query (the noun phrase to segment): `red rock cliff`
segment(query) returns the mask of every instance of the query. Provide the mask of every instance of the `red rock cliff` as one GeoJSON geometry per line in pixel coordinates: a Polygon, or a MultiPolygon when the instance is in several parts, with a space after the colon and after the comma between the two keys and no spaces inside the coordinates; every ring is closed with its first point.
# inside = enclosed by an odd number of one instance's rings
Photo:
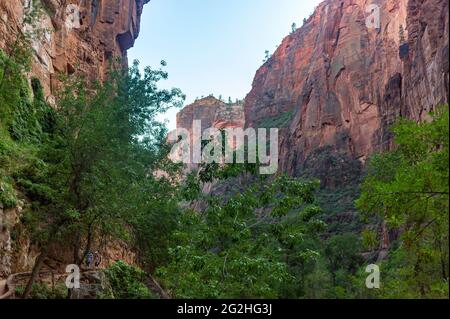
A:
{"type": "Polygon", "coordinates": [[[252,88],[245,101],[246,126],[265,126],[269,123],[285,123],[280,141],[280,166],[282,170],[291,174],[301,174],[302,166],[312,152],[327,146],[340,153],[344,153],[364,161],[368,155],[378,150],[389,148],[391,143],[388,128],[395,118],[402,115],[418,120],[423,119],[426,113],[440,103],[448,102],[449,85],[448,46],[449,33],[448,26],[448,0],[394,0],[378,1],[356,0],[328,0],[320,4],[304,26],[286,38],[271,58],[257,71],[252,88]],[[367,6],[372,3],[379,4],[380,14],[380,28],[367,27],[366,20],[371,13],[366,12],[367,6]],[[402,37],[399,29],[405,29],[402,37]]]}
{"type": "MultiPolygon", "coordinates": [[[[102,79],[108,66],[108,61],[115,57],[119,57],[126,61],[126,51],[132,47],[140,29],[140,19],[144,4],[150,0],[41,0],[45,8],[45,14],[39,22],[41,28],[49,31],[40,39],[35,39],[32,44],[35,55],[32,73],[41,80],[47,97],[51,97],[58,83],[56,74],[78,72],[91,79],[102,79]]],[[[22,32],[24,11],[29,5],[30,0],[0,0],[0,48],[5,49],[13,43],[18,32],[22,32]]]]}
{"type": "Polygon", "coordinates": [[[245,120],[242,105],[236,104],[227,104],[211,96],[199,100],[187,106],[177,114],[177,127],[192,130],[192,125],[194,120],[202,120],[202,130],[212,127],[219,129],[244,127],[245,120]]]}
{"type": "MultiPolygon", "coordinates": [[[[201,121],[201,130],[202,134],[208,128],[224,129],[229,128],[244,128],[245,124],[243,105],[239,104],[228,104],[211,96],[198,100],[182,109],[177,115],[177,129],[186,129],[190,134],[191,142],[195,138],[194,134],[193,125],[194,121],[201,121]]],[[[187,171],[190,171],[198,166],[190,164],[192,165],[187,165],[187,171]]],[[[192,153],[192,144],[191,146],[191,155],[192,153]]]]}

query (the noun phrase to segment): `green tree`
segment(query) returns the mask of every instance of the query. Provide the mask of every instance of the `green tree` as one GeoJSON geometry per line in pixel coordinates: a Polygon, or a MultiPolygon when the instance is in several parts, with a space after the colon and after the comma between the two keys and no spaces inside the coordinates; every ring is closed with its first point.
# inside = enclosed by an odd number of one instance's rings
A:
{"type": "MultiPolygon", "coordinates": [[[[362,187],[362,194],[356,205],[363,211],[381,214],[391,228],[401,229],[401,244],[398,249],[402,251],[403,265],[392,271],[397,273],[391,277],[402,278],[410,284],[404,293],[420,297],[425,297],[435,294],[436,287],[447,285],[449,269],[448,260],[449,234],[448,230],[449,214],[448,202],[449,198],[449,119],[448,106],[438,108],[432,115],[432,121],[416,122],[404,119],[394,126],[396,149],[392,151],[374,156],[370,161],[368,172],[362,187]]],[[[448,294],[448,289],[443,289],[444,293],[448,294]]]]}
{"type": "Polygon", "coordinates": [[[149,299],[153,298],[152,294],[146,284],[147,276],[144,271],[137,267],[129,265],[122,261],[117,261],[104,271],[110,284],[116,299],[149,299]]]}
{"type": "Polygon", "coordinates": [[[379,243],[380,243],[377,232],[372,230],[366,229],[365,229],[362,234],[363,243],[364,247],[370,251],[372,251],[379,247],[379,243]]]}
{"type": "MultiPolygon", "coordinates": [[[[58,110],[56,114],[57,132],[47,145],[41,149],[41,156],[44,160],[44,167],[21,184],[27,194],[33,194],[38,203],[39,219],[33,211],[30,220],[34,219],[34,236],[42,247],[42,252],[35,265],[33,275],[37,275],[47,252],[47,248],[53,243],[63,239],[73,246],[74,263],[80,264],[89,250],[96,235],[110,235],[118,238],[131,239],[132,229],[145,207],[135,204],[144,200],[148,207],[152,205],[151,198],[143,199],[142,194],[146,194],[157,181],[152,173],[158,169],[156,162],[165,156],[162,147],[167,131],[163,125],[156,120],[156,116],[171,107],[179,107],[184,97],[178,89],[170,91],[157,89],[157,82],[167,78],[167,73],[161,69],[157,70],[146,68],[142,74],[136,61],[129,69],[112,69],[108,82],[88,85],[82,80],[68,80],[67,84],[58,97],[58,110]]],[[[26,296],[33,281],[33,277],[23,295],[26,296]]],[[[166,196],[172,194],[166,191],[166,196]]]]}
{"type": "Polygon", "coordinates": [[[295,33],[297,30],[297,24],[294,22],[291,26],[291,34],[295,33]]]}
{"type": "Polygon", "coordinates": [[[301,182],[291,178],[280,177],[269,183],[256,182],[245,191],[226,200],[213,197],[208,199],[209,207],[202,213],[189,211],[182,215],[181,227],[174,235],[176,240],[170,251],[173,262],[157,270],[162,281],[175,297],[194,298],[242,298],[281,297],[282,287],[293,278],[288,266],[290,260],[315,258],[316,252],[307,249],[303,250],[297,249],[306,237],[323,229],[324,224],[316,218],[320,211],[314,204],[314,190],[318,187],[316,183],[301,182]]]}
{"type": "Polygon", "coordinates": [[[341,286],[345,283],[338,281],[340,274],[352,273],[356,271],[362,263],[363,260],[361,256],[362,248],[360,239],[356,234],[348,233],[349,234],[337,235],[330,238],[327,242],[325,247],[324,254],[328,262],[330,272],[331,272],[334,286],[341,286]]]}

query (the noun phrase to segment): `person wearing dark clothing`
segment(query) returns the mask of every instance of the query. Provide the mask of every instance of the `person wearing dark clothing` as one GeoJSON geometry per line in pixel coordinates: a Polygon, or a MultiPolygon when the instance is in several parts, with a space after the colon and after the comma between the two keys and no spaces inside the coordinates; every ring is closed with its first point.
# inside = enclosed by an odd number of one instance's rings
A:
{"type": "Polygon", "coordinates": [[[86,256],[86,264],[88,268],[91,268],[93,264],[94,258],[94,254],[90,251],[89,251],[86,256]]]}

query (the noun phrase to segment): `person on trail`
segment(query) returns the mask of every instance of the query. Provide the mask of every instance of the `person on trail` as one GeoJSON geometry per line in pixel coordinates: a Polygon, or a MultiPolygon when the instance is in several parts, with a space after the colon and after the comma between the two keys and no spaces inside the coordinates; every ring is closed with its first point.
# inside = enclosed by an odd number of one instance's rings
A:
{"type": "Polygon", "coordinates": [[[94,254],[90,251],[89,251],[86,256],[86,264],[88,268],[91,268],[94,260],[94,254]]]}
{"type": "Polygon", "coordinates": [[[100,265],[102,261],[102,258],[100,253],[98,252],[100,251],[96,251],[94,254],[94,262],[95,268],[98,268],[100,265]]]}

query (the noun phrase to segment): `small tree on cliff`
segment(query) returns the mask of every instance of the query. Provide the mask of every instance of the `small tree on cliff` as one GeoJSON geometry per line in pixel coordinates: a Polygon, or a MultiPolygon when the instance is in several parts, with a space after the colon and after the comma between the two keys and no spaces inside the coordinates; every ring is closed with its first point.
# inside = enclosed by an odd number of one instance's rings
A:
{"type": "Polygon", "coordinates": [[[265,56],[263,60],[263,63],[265,63],[270,59],[271,55],[269,50],[265,50],[265,56]]]}
{"type": "Polygon", "coordinates": [[[297,30],[297,24],[294,22],[291,26],[291,34],[295,33],[297,30]]]}

